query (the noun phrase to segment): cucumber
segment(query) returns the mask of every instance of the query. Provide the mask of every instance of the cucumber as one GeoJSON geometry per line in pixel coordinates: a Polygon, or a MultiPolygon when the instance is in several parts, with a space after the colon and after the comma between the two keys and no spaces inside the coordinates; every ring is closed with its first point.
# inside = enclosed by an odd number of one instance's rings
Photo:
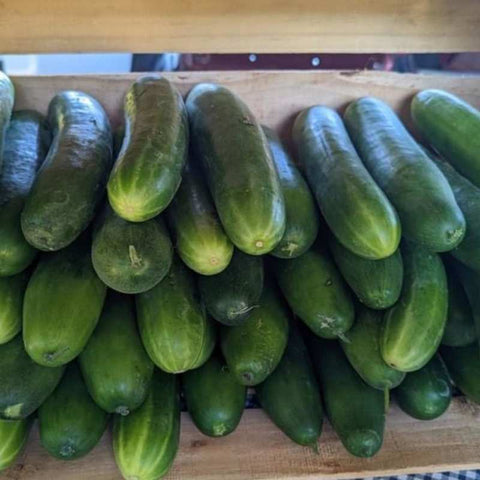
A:
{"type": "Polygon", "coordinates": [[[220,323],[230,326],[237,326],[243,323],[257,306],[263,289],[264,277],[263,261],[261,257],[248,255],[235,249],[231,260],[227,268],[219,274],[214,276],[199,276],[198,281],[199,289],[204,303],[209,314],[220,323]]]}
{"type": "Polygon", "coordinates": [[[10,277],[0,277],[0,344],[4,344],[14,338],[20,332],[22,324],[22,320],[23,300],[25,291],[29,277],[28,272],[22,272],[10,277]]]}
{"type": "Polygon", "coordinates": [[[356,322],[346,335],[347,338],[341,342],[342,347],[351,365],[362,379],[369,385],[374,388],[382,390],[385,392],[399,385],[405,377],[405,373],[394,369],[387,365],[381,356],[380,347],[380,342],[382,327],[382,313],[361,307],[357,311],[356,322]]]}
{"type": "Polygon", "coordinates": [[[476,185],[480,188],[480,164],[478,160],[478,152],[480,148],[480,139],[478,135],[480,128],[480,112],[458,97],[444,91],[431,89],[419,92],[414,96],[411,105],[411,115],[415,125],[421,133],[431,145],[451,162],[454,167],[476,185]]]}
{"type": "Polygon", "coordinates": [[[54,96],[49,105],[48,120],[52,128],[53,141],[47,156],[26,199],[21,218],[21,227],[26,240],[36,248],[46,251],[53,251],[61,249],[72,243],[86,228],[95,215],[96,209],[104,194],[104,188],[111,165],[112,147],[112,137],[108,118],[100,103],[86,93],[75,91],[63,91],[54,96]]]}
{"type": "Polygon", "coordinates": [[[202,275],[214,275],[219,273],[227,267],[233,254],[233,245],[226,235],[217,215],[200,170],[196,166],[191,160],[187,165],[183,175],[182,183],[175,197],[172,201],[167,211],[170,228],[175,238],[176,249],[180,257],[189,268],[202,275]]]}
{"type": "Polygon", "coordinates": [[[306,252],[313,244],[317,236],[319,228],[319,217],[313,196],[307,183],[275,132],[270,128],[263,126],[262,128],[267,138],[285,202],[286,220],[285,231],[279,243],[270,253],[274,256],[281,258],[294,258],[306,252]]]}
{"type": "Polygon", "coordinates": [[[319,379],[326,413],[334,429],[347,451],[356,457],[370,457],[376,454],[382,446],[385,423],[385,409],[384,395],[381,391],[368,386],[352,368],[337,342],[323,340],[310,334],[307,338],[307,342],[315,370],[319,379]]]}
{"type": "Polygon", "coordinates": [[[401,296],[398,302],[385,313],[383,334],[381,340],[381,354],[386,363],[397,370],[408,372],[417,370],[424,366],[433,356],[441,341],[447,318],[448,297],[447,282],[444,266],[439,256],[429,251],[424,247],[406,241],[402,246],[402,253],[404,264],[404,279],[401,296]]]}
{"type": "Polygon", "coordinates": [[[395,399],[402,410],[409,415],[414,418],[422,420],[430,420],[440,417],[447,409],[451,403],[452,395],[452,388],[447,370],[440,356],[437,353],[426,365],[417,371],[407,374],[405,380],[393,391],[395,399]]]}
{"type": "Polygon", "coordinates": [[[43,446],[52,456],[64,460],[72,460],[84,456],[96,446],[105,431],[108,421],[108,414],[97,405],[90,396],[80,372],[78,365],[74,362],[68,366],[62,380],[53,393],[39,408],[38,413],[40,441],[43,446]]]}
{"type": "Polygon", "coordinates": [[[99,322],[86,347],[79,357],[79,362],[88,391],[96,403],[105,411],[125,415],[139,407],[147,396],[153,372],[153,364],[145,351],[138,332],[135,317],[134,305],[132,297],[110,292],[108,296],[99,322]]]}
{"type": "Polygon", "coordinates": [[[123,477],[127,479],[148,480],[155,480],[165,475],[172,465],[178,449],[180,432],[180,403],[178,383],[176,377],[155,369],[152,382],[152,386],[146,400],[141,407],[127,416],[116,415],[114,419],[113,436],[113,447],[116,463],[123,477]]]}
{"type": "Polygon", "coordinates": [[[136,304],[140,334],[146,351],[156,366],[169,373],[180,373],[200,366],[209,358],[215,343],[215,328],[213,323],[206,314],[203,305],[199,302],[198,295],[193,275],[176,256],[171,268],[164,279],[152,289],[136,296],[136,304]]]}
{"type": "Polygon", "coordinates": [[[346,110],[344,118],[348,131],[368,170],[394,206],[401,220],[403,235],[435,252],[449,251],[459,244],[465,235],[466,225],[464,216],[456,202],[452,191],[445,177],[411,136],[390,107],[378,99],[365,97],[351,103],[346,110]]]}
{"type": "Polygon", "coordinates": [[[291,325],[288,343],[283,356],[277,368],[266,380],[255,387],[257,397],[262,407],[277,426],[292,440],[301,445],[308,446],[316,450],[318,439],[321,433],[323,421],[323,412],[319,389],[307,349],[296,327],[291,325]]]}
{"type": "Polygon", "coordinates": [[[279,363],[284,352],[287,343],[289,322],[288,313],[273,286],[269,286],[264,289],[258,307],[254,309],[246,321],[241,326],[222,327],[220,338],[221,349],[230,370],[237,381],[242,385],[253,386],[263,382],[275,369],[279,363]]]}
{"type": "Polygon", "coordinates": [[[29,266],[35,258],[37,251],[25,239],[21,229],[20,217],[24,206],[25,199],[29,192],[38,170],[46,155],[50,141],[50,137],[44,116],[34,111],[24,110],[13,113],[6,136],[3,154],[3,166],[0,181],[0,276],[9,276],[19,273],[29,266]]]}
{"type": "Polygon", "coordinates": [[[340,117],[333,109],[320,106],[315,106],[302,111],[296,118],[292,133],[299,157],[305,168],[307,178],[314,192],[319,207],[330,228],[341,244],[357,255],[370,259],[379,259],[388,257],[394,253],[400,242],[401,228],[397,213],[383,192],[377,185],[357,154],[340,117]]]}
{"type": "Polygon", "coordinates": [[[275,260],[274,269],[278,283],[291,309],[315,334],[327,338],[343,337],[353,324],[354,318],[354,310],[350,294],[334,264],[323,250],[317,247],[294,259],[288,260],[275,260]]]}
{"type": "Polygon", "coordinates": [[[0,419],[0,472],[14,464],[22,451],[25,444],[28,438],[31,426],[34,418],[30,417],[26,419],[16,420],[6,420],[0,419]]]}
{"type": "Polygon", "coordinates": [[[22,336],[20,334],[9,342],[0,346],[0,386],[0,418],[13,420],[26,418],[36,410],[53,391],[62,377],[64,368],[60,367],[49,368],[39,365],[31,360],[24,348],[22,336]]]}
{"type": "Polygon", "coordinates": [[[8,76],[4,73],[0,71],[0,168],[2,165],[2,156],[6,134],[13,108],[15,93],[14,87],[8,76]]]}
{"type": "Polygon", "coordinates": [[[285,206],[283,196],[267,140],[260,126],[247,106],[233,93],[224,87],[213,84],[197,84],[188,95],[186,104],[190,122],[193,150],[203,164],[209,188],[222,224],[228,236],[237,248],[251,255],[259,255],[267,253],[274,249],[280,241],[285,231],[285,206]]]}
{"type": "Polygon", "coordinates": [[[189,413],[195,425],[203,434],[213,437],[226,436],[235,430],[243,414],[246,397],[246,387],[238,383],[220,355],[213,354],[204,365],[199,368],[185,373],[182,377],[184,395],[189,413]]]}
{"type": "Polygon", "coordinates": [[[24,298],[23,313],[23,336],[26,350],[30,357],[38,364],[50,367],[62,365],[71,361],[83,350],[99,319],[106,294],[106,287],[96,275],[91,263],[90,254],[90,245],[87,237],[82,236],[74,243],[65,249],[50,255],[44,255],[40,260],[27,286],[24,298]]]}
{"type": "Polygon", "coordinates": [[[125,133],[122,145],[107,185],[109,203],[118,215],[128,221],[139,222],[148,220],[156,216],[167,207],[180,185],[182,170],[186,161],[188,141],[188,127],[186,111],[182,97],[176,88],[165,77],[149,76],[137,79],[127,92],[124,103],[125,121],[125,133]]]}
{"type": "Polygon", "coordinates": [[[104,210],[97,220],[93,236],[91,256],[94,269],[101,280],[109,287],[120,292],[132,294],[146,291],[152,288],[162,280],[168,272],[171,265],[173,254],[172,245],[163,219],[159,217],[140,223],[128,222],[117,215],[107,204],[104,210]]]}
{"type": "Polygon", "coordinates": [[[390,307],[397,302],[400,295],[403,281],[403,262],[399,248],[389,257],[378,260],[372,260],[366,259],[354,254],[346,248],[331,235],[330,246],[335,262],[344,278],[360,302],[366,306],[373,309],[385,309],[390,307]]]}
{"type": "Polygon", "coordinates": [[[477,341],[469,345],[460,347],[453,347],[441,346],[441,355],[447,367],[449,373],[455,385],[467,398],[476,403],[480,404],[480,351],[477,341]]]}

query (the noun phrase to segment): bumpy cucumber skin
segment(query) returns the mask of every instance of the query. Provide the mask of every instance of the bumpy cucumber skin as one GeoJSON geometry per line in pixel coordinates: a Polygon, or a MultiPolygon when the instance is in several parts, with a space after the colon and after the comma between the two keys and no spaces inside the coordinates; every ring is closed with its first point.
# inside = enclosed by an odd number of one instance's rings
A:
{"type": "Polygon", "coordinates": [[[226,88],[213,84],[198,84],[188,95],[186,103],[190,122],[193,149],[203,165],[209,188],[222,224],[228,236],[236,247],[248,254],[257,255],[268,253],[278,245],[285,231],[285,207],[283,195],[265,134],[249,109],[239,98],[226,88]]]}
{"type": "Polygon", "coordinates": [[[0,472],[13,465],[20,454],[28,438],[31,426],[33,422],[33,416],[26,419],[16,420],[6,420],[0,419],[0,472]]]}
{"type": "Polygon", "coordinates": [[[435,150],[439,151],[460,173],[472,181],[476,186],[480,188],[480,163],[477,158],[480,150],[480,138],[478,134],[480,127],[480,112],[456,96],[440,90],[431,89],[418,92],[414,97],[411,104],[411,115],[415,125],[435,150]]]}
{"type": "Polygon", "coordinates": [[[2,156],[5,138],[11,116],[14,103],[15,91],[12,83],[8,76],[4,73],[0,71],[0,167],[2,167],[2,156]]]}
{"type": "Polygon", "coordinates": [[[434,355],[442,339],[447,317],[448,299],[447,279],[442,261],[438,255],[429,251],[424,247],[405,241],[402,245],[402,255],[404,263],[404,279],[401,296],[398,302],[385,313],[384,322],[384,327],[381,340],[381,350],[382,356],[386,363],[397,370],[408,372],[417,370],[424,366],[434,355]]]}
{"type": "Polygon", "coordinates": [[[421,244],[430,250],[436,252],[448,251],[456,247],[463,239],[466,229],[466,222],[447,181],[441,172],[411,136],[391,108],[378,99],[365,97],[351,103],[346,110],[344,118],[349,133],[361,157],[372,176],[394,206],[401,220],[403,235],[407,238],[421,244]]]}
{"type": "Polygon", "coordinates": [[[229,265],[224,271],[217,275],[209,277],[203,275],[197,279],[202,298],[208,312],[217,321],[228,326],[237,326],[243,323],[257,306],[263,290],[264,280],[264,272],[263,259],[258,256],[252,256],[235,249],[229,265]]]}
{"type": "Polygon", "coordinates": [[[36,111],[22,110],[13,113],[6,136],[3,154],[3,165],[0,182],[0,276],[9,276],[14,275],[22,271],[32,263],[38,251],[26,241],[21,229],[21,213],[24,206],[25,198],[28,194],[35,178],[36,174],[46,155],[50,141],[50,137],[45,118],[36,111]]]}
{"type": "Polygon", "coordinates": [[[180,257],[189,268],[202,275],[216,275],[225,269],[230,262],[233,252],[233,245],[225,233],[216,212],[199,168],[196,167],[195,162],[191,160],[187,163],[180,188],[169,206],[167,213],[170,227],[175,239],[176,249],[180,257]]]}
{"type": "Polygon", "coordinates": [[[134,294],[143,292],[152,288],[162,280],[169,271],[173,256],[173,250],[169,235],[163,219],[159,216],[141,223],[128,222],[117,215],[107,204],[104,210],[97,220],[93,236],[91,256],[93,266],[98,276],[106,285],[115,290],[123,293],[134,294]]]}
{"type": "Polygon", "coordinates": [[[189,137],[187,116],[183,100],[179,92],[166,78],[149,76],[138,79],[130,88],[125,97],[124,107],[125,115],[125,133],[122,146],[116,160],[107,185],[108,197],[111,206],[120,217],[133,222],[143,222],[156,216],[166,208],[174,196],[181,182],[182,170],[186,161],[189,137]]]}
{"type": "Polygon", "coordinates": [[[293,137],[301,161],[305,168],[307,178],[315,194],[319,208],[333,233],[344,246],[357,255],[370,259],[378,259],[385,258],[393,254],[399,245],[401,233],[401,227],[396,211],[360,160],[340,117],[335,111],[327,107],[315,106],[301,112],[296,119],[293,129],[293,137]]]}

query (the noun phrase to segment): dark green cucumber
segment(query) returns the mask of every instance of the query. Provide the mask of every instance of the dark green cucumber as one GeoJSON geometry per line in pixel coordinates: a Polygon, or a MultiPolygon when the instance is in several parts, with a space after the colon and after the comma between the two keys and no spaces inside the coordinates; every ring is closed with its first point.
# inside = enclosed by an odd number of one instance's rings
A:
{"type": "Polygon", "coordinates": [[[6,420],[0,419],[0,472],[14,464],[16,460],[22,451],[28,437],[33,420],[34,418],[30,417],[26,419],[16,420],[6,420]]]}
{"type": "Polygon", "coordinates": [[[380,343],[382,328],[382,321],[383,313],[361,307],[357,309],[357,315],[355,323],[351,329],[347,332],[345,340],[341,342],[344,351],[351,365],[363,380],[372,387],[385,391],[393,388],[399,385],[405,377],[405,373],[394,369],[387,365],[383,359],[380,350],[380,343]]]}
{"type": "Polygon", "coordinates": [[[317,236],[319,228],[319,217],[313,196],[305,180],[275,132],[270,128],[263,126],[263,130],[269,143],[273,161],[277,172],[284,198],[286,215],[286,227],[282,238],[277,246],[269,253],[280,258],[293,258],[299,256],[311,247],[317,236]]]}
{"type": "Polygon", "coordinates": [[[460,347],[452,347],[442,346],[440,351],[452,380],[459,390],[469,399],[476,403],[480,404],[480,351],[477,341],[469,345],[460,347]]]}
{"type": "Polygon", "coordinates": [[[335,261],[342,275],[356,295],[360,302],[372,309],[384,309],[389,307],[396,303],[400,295],[403,281],[403,264],[400,249],[397,249],[393,255],[384,259],[376,260],[369,260],[356,255],[346,248],[332,235],[330,241],[330,247],[335,261]]]}
{"type": "Polygon", "coordinates": [[[156,370],[153,375],[152,386],[146,400],[141,407],[127,416],[116,415],[114,419],[113,436],[113,447],[116,464],[125,479],[154,480],[163,476],[170,468],[174,460],[178,449],[180,432],[180,403],[178,383],[175,376],[156,370]]]}
{"type": "Polygon", "coordinates": [[[84,456],[96,446],[103,434],[107,426],[109,416],[93,400],[89,394],[77,363],[73,362],[67,368],[64,376],[52,395],[39,407],[38,414],[40,441],[42,445],[52,456],[64,460],[72,460],[84,456]]]}
{"type": "Polygon", "coordinates": [[[257,255],[268,253],[275,248],[282,238],[285,228],[285,206],[282,192],[267,140],[260,126],[247,106],[234,94],[225,87],[203,83],[195,86],[188,95],[186,103],[190,121],[193,150],[203,164],[209,188],[222,224],[231,241],[241,250],[248,254],[257,255]]]}
{"type": "Polygon", "coordinates": [[[214,276],[199,276],[198,283],[203,301],[209,314],[216,320],[224,325],[233,326],[242,324],[257,306],[263,289],[264,277],[263,261],[261,257],[248,255],[235,249],[230,263],[224,271],[214,276]]]}
{"type": "Polygon", "coordinates": [[[449,406],[452,398],[452,389],[451,384],[447,370],[443,361],[437,353],[425,366],[418,370],[407,374],[405,380],[393,391],[395,400],[403,411],[414,418],[422,420],[429,420],[437,418],[443,414],[449,406]]]}
{"type": "Polygon", "coordinates": [[[133,300],[130,296],[122,295],[110,292],[108,296],[99,322],[86,347],[79,357],[79,362],[88,391],[96,403],[104,410],[110,413],[118,413],[125,415],[139,407],[146,398],[150,384],[153,371],[153,364],[145,351],[137,329],[133,300]]]}
{"type": "Polygon", "coordinates": [[[10,277],[0,277],[0,344],[6,343],[12,339],[20,332],[22,324],[23,298],[29,277],[28,272],[22,272],[10,277]]]}
{"type": "Polygon", "coordinates": [[[288,343],[283,356],[278,366],[266,380],[255,387],[258,399],[262,407],[277,426],[292,440],[300,445],[309,446],[316,450],[318,439],[321,433],[323,421],[323,412],[319,389],[308,352],[300,334],[295,326],[291,325],[288,343]]]}
{"type": "Polygon", "coordinates": [[[102,281],[111,288],[118,291],[131,294],[138,293],[151,289],[163,279],[168,272],[172,262],[173,252],[172,245],[163,219],[159,216],[147,221],[139,223],[129,222],[118,216],[107,204],[104,210],[97,220],[93,236],[91,257],[94,269],[102,281]]]}
{"type": "Polygon", "coordinates": [[[206,363],[199,368],[185,373],[182,377],[184,394],[190,416],[197,427],[203,434],[214,437],[227,435],[234,431],[240,420],[244,410],[246,395],[246,387],[238,383],[220,355],[213,354],[206,363]]]}
{"type": "Polygon", "coordinates": [[[472,181],[476,186],[480,188],[480,164],[478,160],[478,153],[480,149],[480,139],[478,133],[480,129],[480,112],[461,99],[449,93],[439,90],[424,90],[415,95],[411,104],[411,114],[415,125],[421,133],[434,148],[447,158],[457,170],[472,181]]]}
{"type": "Polygon", "coordinates": [[[180,187],[175,197],[172,201],[167,211],[170,226],[175,239],[177,252],[186,265],[197,273],[204,275],[215,275],[224,270],[230,262],[233,252],[233,245],[225,233],[216,212],[201,173],[201,172],[191,160],[187,164],[180,187]]]}
{"type": "Polygon", "coordinates": [[[134,222],[141,222],[153,218],[167,207],[180,185],[182,170],[186,161],[188,141],[188,125],[186,112],[183,100],[179,92],[166,78],[149,76],[136,80],[126,94],[124,103],[125,121],[125,134],[122,146],[109,179],[107,187],[110,204],[117,214],[126,220],[134,222]]]}
{"type": "Polygon", "coordinates": [[[136,304],[140,334],[147,353],[155,364],[165,372],[174,373],[180,373],[200,366],[209,358],[215,343],[215,328],[213,323],[206,314],[202,304],[200,303],[193,275],[176,256],[170,270],[166,277],[152,289],[136,296],[136,304]]]}
{"type": "Polygon", "coordinates": [[[365,167],[357,154],[340,117],[333,109],[320,106],[315,106],[301,112],[296,118],[292,134],[300,160],[304,166],[308,181],[316,197],[318,205],[328,225],[341,244],[357,255],[370,259],[379,259],[388,257],[394,253],[400,242],[401,228],[397,213],[365,167]]]}
{"type": "Polygon", "coordinates": [[[397,370],[408,372],[420,369],[432,358],[442,339],[447,317],[448,295],[446,273],[442,262],[439,256],[423,247],[406,241],[402,246],[402,253],[404,264],[404,279],[401,296],[398,302],[385,313],[383,334],[381,340],[381,350],[382,356],[386,363],[397,370]]]}
{"type": "Polygon", "coordinates": [[[41,365],[52,367],[65,364],[72,360],[83,350],[99,319],[106,294],[106,287],[96,275],[91,263],[89,238],[84,235],[67,248],[53,254],[42,256],[29,282],[25,293],[23,311],[23,336],[26,349],[31,358],[41,365]]]}
{"type": "Polygon", "coordinates": [[[8,76],[4,73],[0,71],[0,168],[2,165],[2,154],[4,146],[5,137],[11,116],[14,103],[15,91],[12,83],[8,76]]]}
{"type": "Polygon", "coordinates": [[[384,432],[386,407],[384,399],[384,395],[381,391],[368,386],[352,368],[337,342],[323,340],[310,334],[307,338],[307,342],[314,366],[321,385],[321,391],[326,413],[333,427],[347,451],[358,457],[370,457],[376,454],[382,446],[384,432]]]}
{"type": "Polygon", "coordinates": [[[221,348],[227,364],[235,378],[242,385],[254,386],[262,382],[274,371],[281,359],[287,343],[289,322],[288,313],[282,301],[272,285],[264,289],[258,305],[243,324],[231,327],[223,326],[221,330],[220,341],[221,348]]]}
{"type": "Polygon", "coordinates": [[[395,207],[401,220],[403,236],[423,245],[431,251],[440,252],[451,250],[460,243],[465,233],[466,227],[465,218],[456,202],[452,191],[445,177],[411,136],[391,108],[378,99],[365,97],[351,103],[347,108],[344,117],[349,133],[367,168],[375,180],[395,207]]]}
{"type": "Polygon", "coordinates": [[[326,252],[317,247],[308,251],[301,256],[290,260],[276,260],[274,266],[276,277],[284,296],[294,313],[317,335],[327,338],[333,338],[342,337],[352,326],[354,319],[354,309],[350,295],[338,271],[326,252]]]}
{"type": "Polygon", "coordinates": [[[36,256],[37,251],[26,241],[22,232],[20,219],[25,200],[35,179],[36,174],[46,155],[50,141],[50,135],[47,128],[45,118],[37,112],[24,110],[13,113],[7,133],[3,153],[3,166],[0,178],[0,276],[9,276],[20,272],[29,266],[36,256]]]}
{"type": "Polygon", "coordinates": [[[51,251],[62,249],[73,242],[86,228],[95,215],[96,209],[104,194],[104,188],[111,165],[112,149],[112,137],[108,118],[100,103],[90,96],[82,92],[72,91],[64,91],[56,95],[49,104],[48,120],[52,128],[53,140],[51,147],[26,200],[21,217],[22,232],[29,243],[40,250],[51,251]]]}
{"type": "Polygon", "coordinates": [[[13,340],[0,346],[0,418],[9,419],[19,419],[26,418],[36,410],[54,390],[63,375],[64,367],[47,368],[33,362],[26,352],[23,343],[22,336],[18,335],[13,340]]]}

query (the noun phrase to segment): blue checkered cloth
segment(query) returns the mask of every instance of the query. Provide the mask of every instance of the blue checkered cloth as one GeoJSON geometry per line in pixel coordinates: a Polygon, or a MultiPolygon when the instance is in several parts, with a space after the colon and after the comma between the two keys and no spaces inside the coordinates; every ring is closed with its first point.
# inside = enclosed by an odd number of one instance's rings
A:
{"type": "Polygon", "coordinates": [[[480,480],[480,470],[464,470],[466,471],[450,472],[435,473],[417,474],[410,474],[402,475],[391,477],[370,477],[362,479],[364,480],[432,480],[480,480]]]}

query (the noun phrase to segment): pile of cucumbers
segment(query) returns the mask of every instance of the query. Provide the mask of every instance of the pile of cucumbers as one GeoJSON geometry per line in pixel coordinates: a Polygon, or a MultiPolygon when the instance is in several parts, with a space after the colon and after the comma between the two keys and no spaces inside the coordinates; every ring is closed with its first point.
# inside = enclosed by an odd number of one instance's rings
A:
{"type": "Polygon", "coordinates": [[[259,403],[272,420],[293,442],[316,449],[325,413],[346,449],[355,456],[370,457],[381,448],[391,393],[403,411],[421,420],[437,419],[449,406],[454,385],[473,402],[480,402],[480,112],[448,93],[434,90],[418,92],[411,104],[411,117],[426,147],[422,147],[386,103],[368,96],[351,102],[342,116],[323,105],[309,108],[299,113],[291,130],[296,162],[273,130],[260,125],[248,107],[230,89],[214,84],[197,84],[184,100],[175,87],[164,77],[142,77],[129,88],[124,101],[125,125],[113,134],[108,117],[98,100],[80,91],[60,91],[50,102],[47,118],[34,111],[13,111],[15,89],[6,75],[0,76],[0,346],[0,470],[12,464],[22,449],[34,417],[38,418],[41,443],[50,454],[64,461],[84,456],[97,444],[111,420],[115,459],[124,478],[158,479],[170,469],[179,445],[181,396],[195,424],[203,434],[219,438],[235,431],[243,413],[248,387],[254,387],[259,403]]]}

